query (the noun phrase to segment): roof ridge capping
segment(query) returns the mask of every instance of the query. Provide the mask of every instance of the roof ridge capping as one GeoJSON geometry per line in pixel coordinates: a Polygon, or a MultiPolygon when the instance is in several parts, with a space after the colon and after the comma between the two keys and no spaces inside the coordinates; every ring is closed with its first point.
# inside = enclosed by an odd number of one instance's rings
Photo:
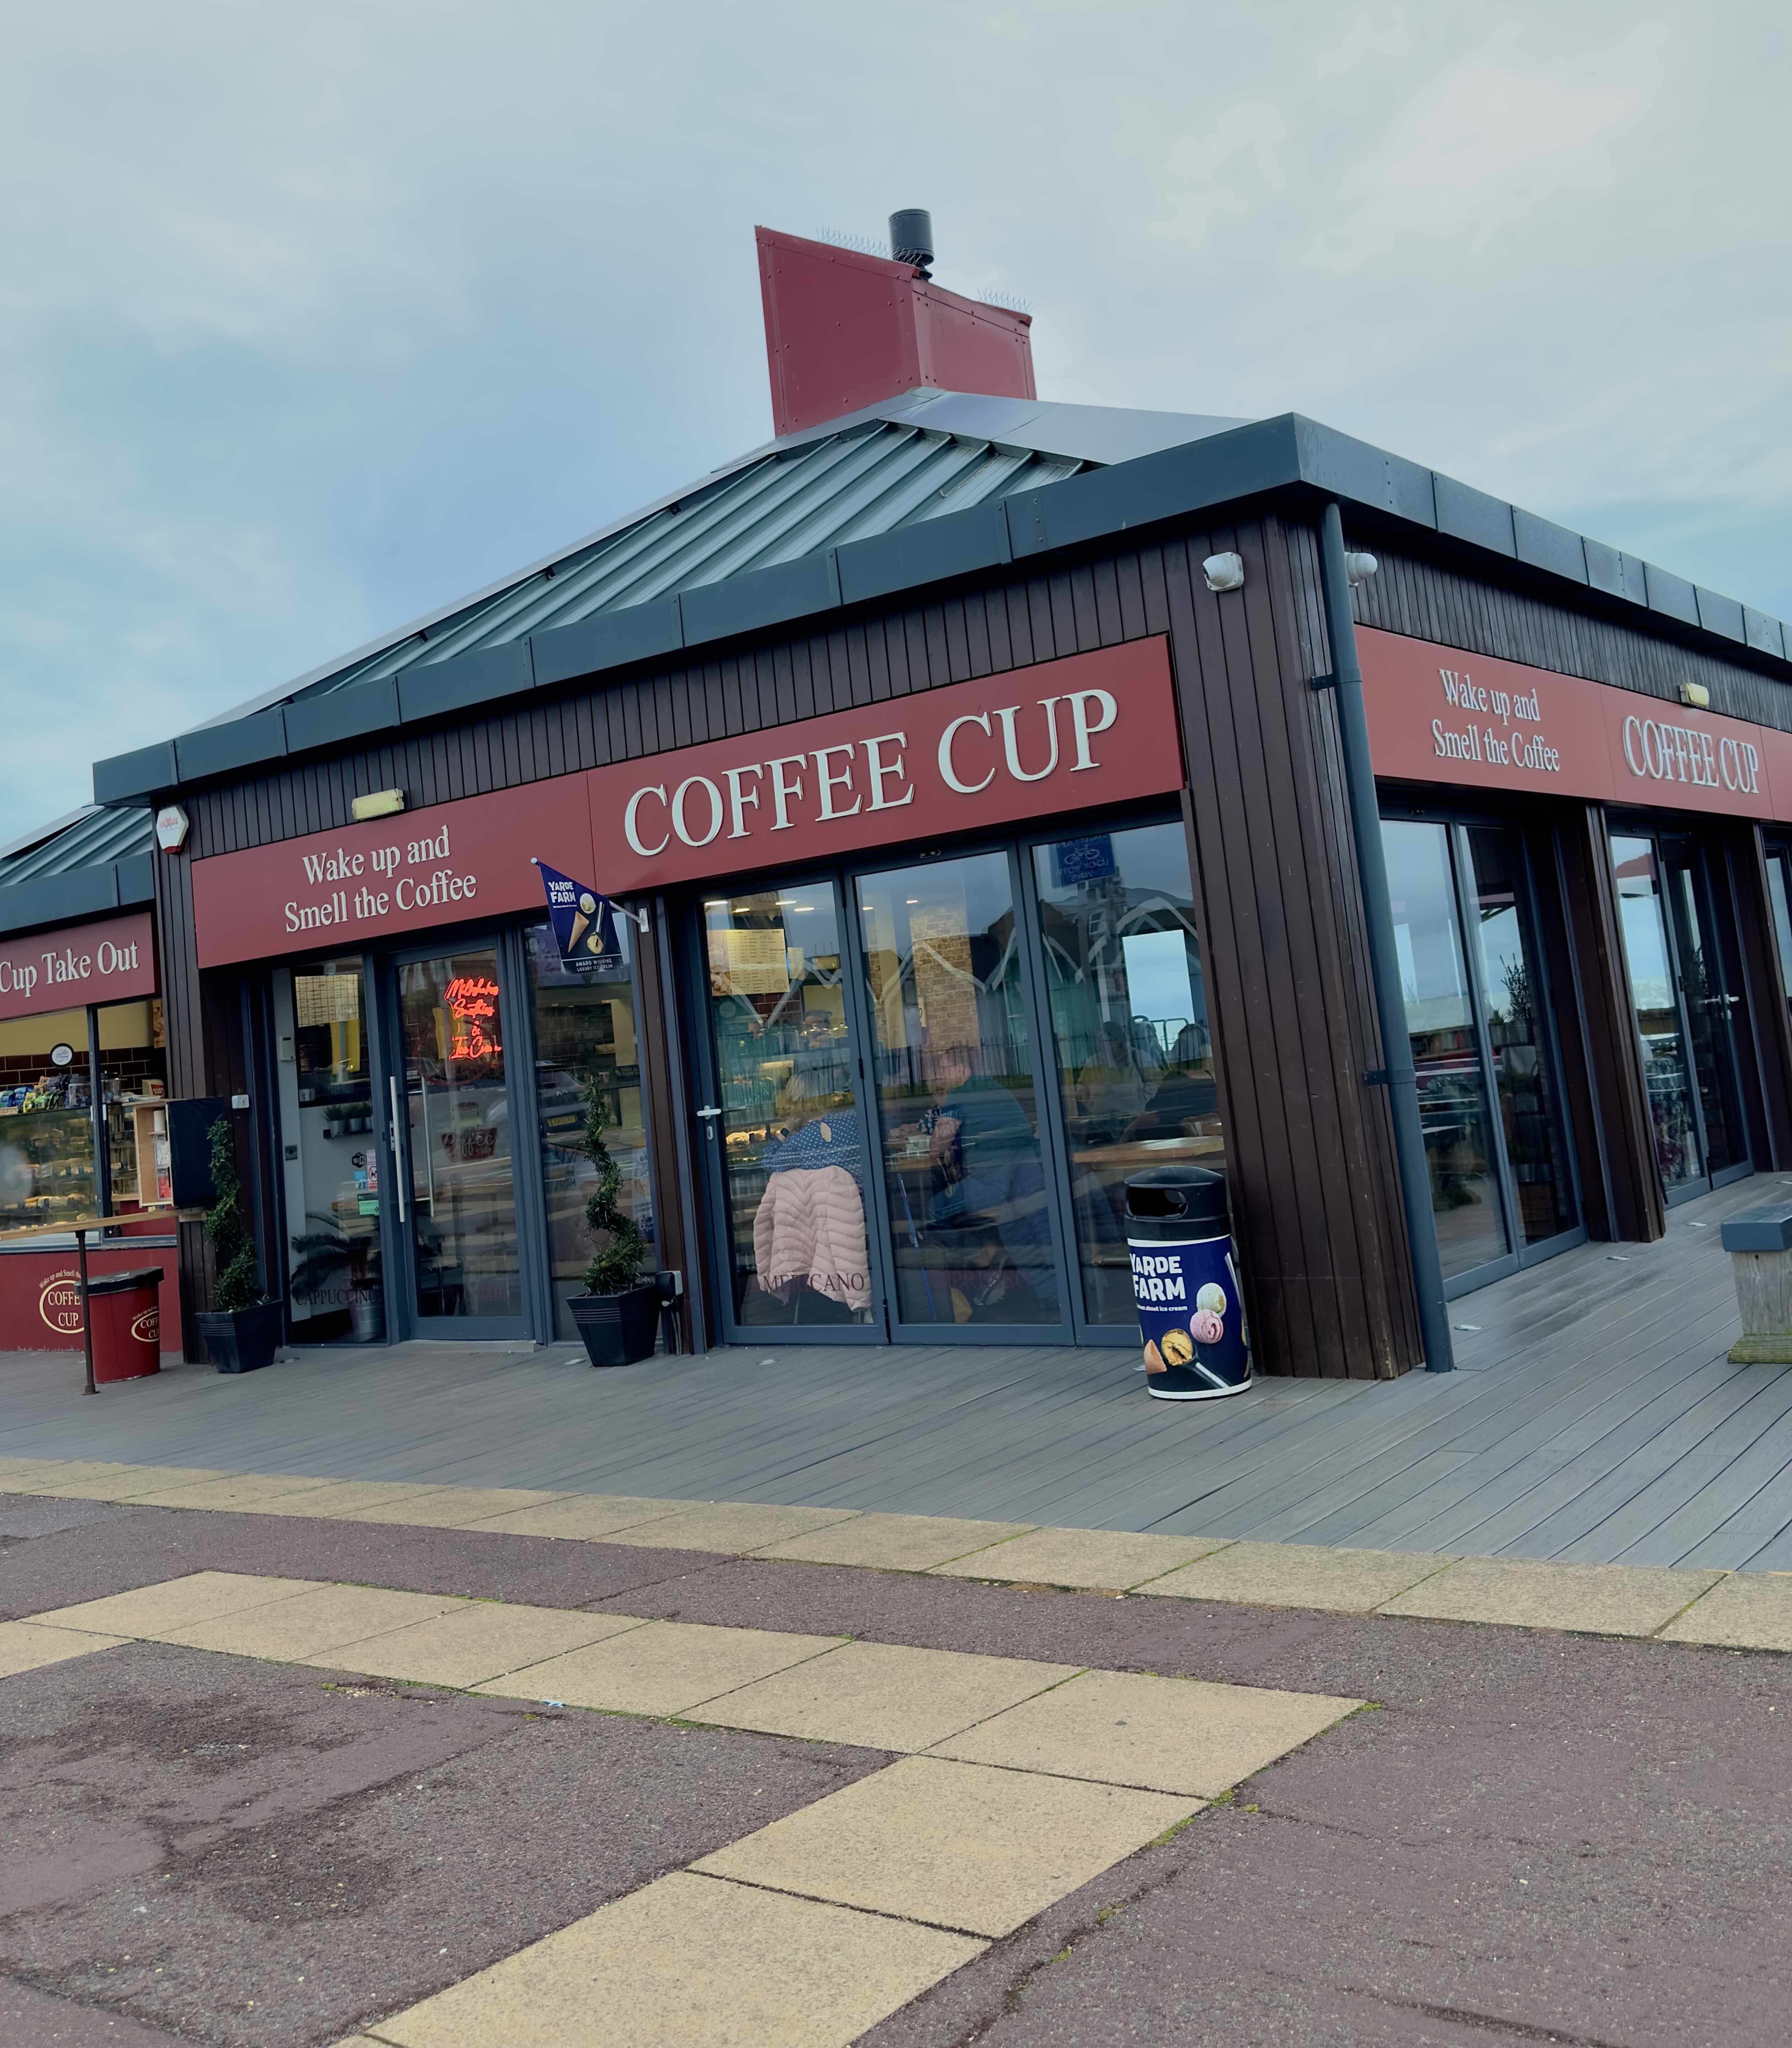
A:
{"type": "MultiPolygon", "coordinates": [[[[335,707],[328,717],[281,701],[95,766],[95,801],[114,805],[265,764],[342,739],[440,717],[483,703],[799,621],[1275,493],[1338,500],[1358,511],[1413,526],[1649,614],[1674,633],[1709,635],[1759,659],[1792,660],[1792,633],[1775,619],[1442,474],[1293,412],[1232,426],[1189,415],[1190,437],[910,524],[842,541],[643,603],[628,604],[309,700],[335,707]]],[[[1034,448],[1034,413],[1106,413],[1122,409],[1058,408],[1036,401],[913,391],[832,425],[841,435],[881,420],[913,427],[925,413],[960,435],[946,401],[1003,410],[1003,441],[1034,448]]],[[[681,494],[688,497],[781,450],[776,443],[681,494]]],[[[793,450],[827,445],[825,432],[790,436],[793,450]]]]}

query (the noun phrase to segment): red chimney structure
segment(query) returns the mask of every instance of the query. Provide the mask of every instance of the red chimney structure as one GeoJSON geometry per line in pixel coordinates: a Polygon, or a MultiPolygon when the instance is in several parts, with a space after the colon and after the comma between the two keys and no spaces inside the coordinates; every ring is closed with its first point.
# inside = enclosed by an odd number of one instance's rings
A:
{"type": "Polygon", "coordinates": [[[920,266],[760,228],[756,231],[774,428],[778,436],[801,431],[921,386],[1025,399],[1037,396],[1030,355],[1030,316],[960,297],[932,282],[920,266]]]}

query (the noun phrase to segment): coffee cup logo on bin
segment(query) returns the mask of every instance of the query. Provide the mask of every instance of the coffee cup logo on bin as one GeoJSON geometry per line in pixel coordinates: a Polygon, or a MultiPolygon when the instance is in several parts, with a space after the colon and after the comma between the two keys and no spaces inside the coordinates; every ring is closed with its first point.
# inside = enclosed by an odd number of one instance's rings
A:
{"type": "Polygon", "coordinates": [[[60,1335],[80,1335],[83,1328],[78,1275],[72,1268],[54,1271],[40,1288],[39,1313],[46,1327],[60,1335]]]}
{"type": "Polygon", "coordinates": [[[161,1333],[158,1305],[142,1311],[134,1319],[130,1327],[130,1335],[134,1340],[147,1344],[159,1344],[161,1333]]]}

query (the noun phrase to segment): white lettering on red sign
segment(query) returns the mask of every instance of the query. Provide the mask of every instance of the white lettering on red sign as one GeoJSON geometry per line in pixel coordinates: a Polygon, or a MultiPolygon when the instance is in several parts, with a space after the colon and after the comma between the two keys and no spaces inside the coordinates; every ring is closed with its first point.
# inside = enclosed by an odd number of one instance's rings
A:
{"type": "Polygon", "coordinates": [[[1467,673],[1441,668],[1438,673],[1445,699],[1450,708],[1497,718],[1501,725],[1447,725],[1441,717],[1430,720],[1433,751],[1438,758],[1524,769],[1536,773],[1558,775],[1562,772],[1562,754],[1539,732],[1524,731],[1523,726],[1541,723],[1539,692],[1515,692],[1477,685],[1467,673]]]}
{"type": "Polygon", "coordinates": [[[1633,714],[1624,719],[1622,745],[1625,760],[1633,775],[1643,779],[1684,782],[1751,796],[1759,793],[1759,751],[1751,742],[1727,736],[1719,739],[1709,731],[1678,723],[1643,718],[1633,714]]]}
{"type": "Polygon", "coordinates": [[[306,882],[312,886],[349,882],[370,871],[376,877],[389,880],[402,867],[425,867],[431,871],[424,875],[401,875],[390,890],[363,883],[352,892],[339,886],[312,901],[288,900],[284,906],[285,926],[289,934],[323,930],[351,921],[360,924],[393,916],[475,902],[478,888],[478,875],[434,864],[452,859],[449,828],[444,824],[438,832],[416,840],[393,842],[353,854],[340,848],[325,853],[301,853],[299,861],[306,882]]]}

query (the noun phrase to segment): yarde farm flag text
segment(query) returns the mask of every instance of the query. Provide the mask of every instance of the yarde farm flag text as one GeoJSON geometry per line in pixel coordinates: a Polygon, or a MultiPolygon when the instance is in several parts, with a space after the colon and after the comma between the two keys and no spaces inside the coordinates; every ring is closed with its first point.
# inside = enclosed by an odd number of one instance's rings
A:
{"type": "Polygon", "coordinates": [[[623,955],[615,927],[615,905],[607,897],[537,859],[536,863],[545,887],[550,918],[563,965],[572,971],[589,974],[622,963],[623,955]]]}

